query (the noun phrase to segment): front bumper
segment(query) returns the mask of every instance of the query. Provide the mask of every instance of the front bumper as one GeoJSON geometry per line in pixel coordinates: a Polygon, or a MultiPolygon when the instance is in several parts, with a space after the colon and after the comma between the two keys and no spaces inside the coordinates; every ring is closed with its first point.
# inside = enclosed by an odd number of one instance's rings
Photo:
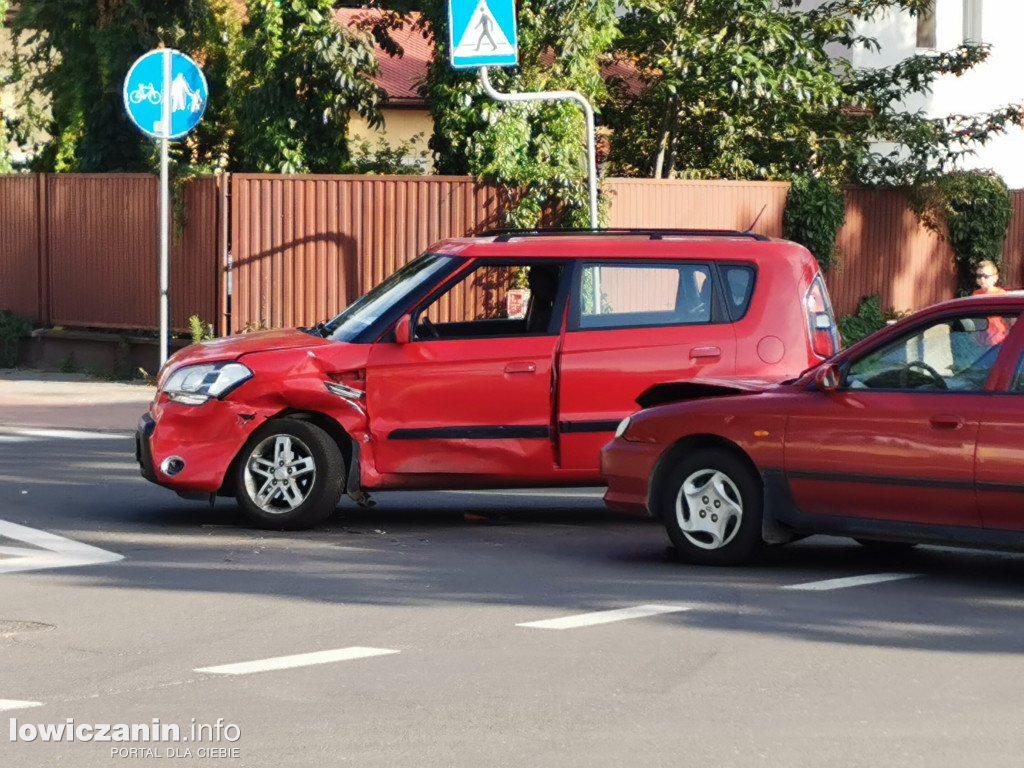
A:
{"type": "Polygon", "coordinates": [[[602,475],[609,485],[603,499],[607,506],[613,509],[641,516],[652,516],[649,504],[649,492],[651,475],[665,447],[659,444],[630,442],[617,437],[602,449],[600,463],[602,475]]]}
{"type": "Polygon", "coordinates": [[[136,431],[136,456],[142,476],[150,481],[181,493],[216,493],[223,487],[233,461],[253,431],[272,414],[245,404],[216,400],[197,406],[174,403],[161,394],[141,418],[136,431]],[[181,467],[173,475],[163,471],[164,462],[171,458],[181,459],[181,467]]]}
{"type": "Polygon", "coordinates": [[[135,435],[135,457],[140,467],[140,472],[145,479],[154,483],[158,483],[150,447],[150,439],[153,434],[156,424],[148,412],[141,416],[135,435]]]}

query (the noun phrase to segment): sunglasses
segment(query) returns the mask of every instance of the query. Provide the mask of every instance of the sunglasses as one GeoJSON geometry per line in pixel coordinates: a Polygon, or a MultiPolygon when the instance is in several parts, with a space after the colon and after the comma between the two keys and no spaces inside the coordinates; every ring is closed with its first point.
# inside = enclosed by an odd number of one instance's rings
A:
{"type": "Polygon", "coordinates": [[[977,279],[988,278],[994,278],[998,276],[995,274],[980,273],[976,273],[976,277],[977,279]]]}

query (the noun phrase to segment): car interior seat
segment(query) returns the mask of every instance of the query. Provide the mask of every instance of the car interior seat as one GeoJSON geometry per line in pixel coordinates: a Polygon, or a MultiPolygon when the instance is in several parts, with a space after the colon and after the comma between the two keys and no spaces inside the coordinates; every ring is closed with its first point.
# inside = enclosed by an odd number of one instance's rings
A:
{"type": "Polygon", "coordinates": [[[557,293],[560,269],[556,266],[536,265],[530,267],[528,275],[528,285],[530,292],[530,297],[525,319],[525,328],[527,333],[542,333],[548,330],[557,293]]]}

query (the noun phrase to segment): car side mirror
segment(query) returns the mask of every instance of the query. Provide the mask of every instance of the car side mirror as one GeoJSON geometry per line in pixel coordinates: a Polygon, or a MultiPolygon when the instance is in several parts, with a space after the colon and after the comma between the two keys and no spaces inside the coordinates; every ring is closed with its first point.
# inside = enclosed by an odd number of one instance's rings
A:
{"type": "Polygon", "coordinates": [[[404,314],[399,320],[395,328],[395,332],[396,342],[400,345],[408,344],[411,340],[411,328],[412,318],[411,314],[404,314]]]}
{"type": "Polygon", "coordinates": [[[821,391],[828,392],[834,391],[838,388],[840,380],[840,371],[838,366],[833,363],[825,363],[818,367],[815,373],[814,379],[816,387],[821,391]]]}

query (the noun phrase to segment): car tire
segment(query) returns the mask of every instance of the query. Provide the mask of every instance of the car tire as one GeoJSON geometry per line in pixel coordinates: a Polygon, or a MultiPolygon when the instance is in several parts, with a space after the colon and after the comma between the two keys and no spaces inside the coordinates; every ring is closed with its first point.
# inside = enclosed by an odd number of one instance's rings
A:
{"type": "Polygon", "coordinates": [[[247,442],[236,465],[235,478],[236,498],[245,516],[258,527],[282,530],[294,530],[311,528],[331,516],[337,505],[345,478],[344,460],[336,443],[323,429],[311,423],[295,419],[284,418],[270,421],[257,430],[247,442]]]}
{"type": "Polygon", "coordinates": [[[661,493],[660,514],[679,559],[696,564],[722,566],[737,564],[749,559],[764,546],[761,534],[763,493],[759,476],[740,458],[725,449],[708,448],[687,455],[673,469],[661,493]]]}

